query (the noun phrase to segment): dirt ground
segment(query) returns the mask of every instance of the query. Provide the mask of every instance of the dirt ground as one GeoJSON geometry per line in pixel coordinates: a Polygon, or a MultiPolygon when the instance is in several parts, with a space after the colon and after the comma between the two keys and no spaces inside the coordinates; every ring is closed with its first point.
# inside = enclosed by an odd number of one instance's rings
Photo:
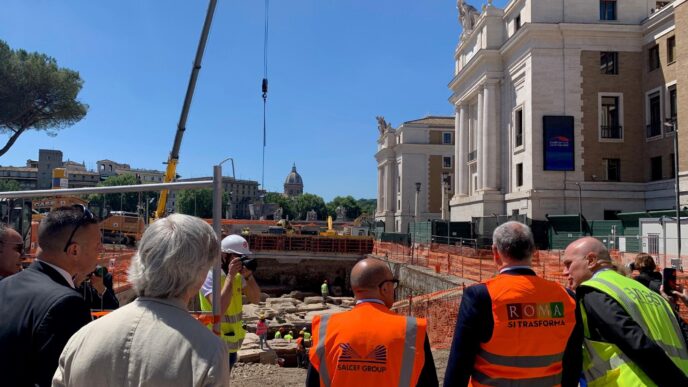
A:
{"type": "MultiPolygon", "coordinates": [[[[237,367],[233,370],[231,384],[247,387],[284,386],[304,386],[306,378],[306,370],[297,368],[282,368],[276,365],[244,363],[238,363],[237,367]]],[[[448,357],[448,350],[433,350],[433,356],[436,366],[439,384],[442,385],[448,357]]]]}

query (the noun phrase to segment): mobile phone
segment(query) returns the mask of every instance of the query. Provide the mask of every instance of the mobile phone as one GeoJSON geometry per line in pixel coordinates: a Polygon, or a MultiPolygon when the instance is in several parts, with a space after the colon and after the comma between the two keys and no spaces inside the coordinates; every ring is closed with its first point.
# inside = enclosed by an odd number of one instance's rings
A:
{"type": "Polygon", "coordinates": [[[672,292],[676,289],[676,268],[663,268],[663,288],[665,293],[672,296],[672,292]]]}

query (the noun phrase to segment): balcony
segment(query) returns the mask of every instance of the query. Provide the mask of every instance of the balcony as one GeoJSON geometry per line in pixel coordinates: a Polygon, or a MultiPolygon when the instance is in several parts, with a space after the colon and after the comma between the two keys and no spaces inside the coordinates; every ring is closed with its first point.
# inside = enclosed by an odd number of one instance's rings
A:
{"type": "Polygon", "coordinates": [[[622,126],[616,125],[612,125],[614,126],[601,126],[600,130],[601,136],[601,138],[606,139],[622,139],[622,133],[623,135],[622,126]]]}
{"type": "Polygon", "coordinates": [[[477,150],[474,150],[468,153],[468,157],[467,161],[470,162],[474,161],[476,160],[477,150]]]}
{"type": "Polygon", "coordinates": [[[661,122],[654,122],[647,125],[646,126],[646,137],[649,138],[661,135],[661,122]]]}

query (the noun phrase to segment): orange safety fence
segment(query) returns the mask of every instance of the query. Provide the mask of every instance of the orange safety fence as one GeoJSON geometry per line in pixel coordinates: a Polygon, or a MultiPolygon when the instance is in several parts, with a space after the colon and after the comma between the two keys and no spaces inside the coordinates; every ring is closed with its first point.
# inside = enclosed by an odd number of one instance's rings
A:
{"type": "Polygon", "coordinates": [[[446,349],[450,347],[452,340],[457,319],[459,306],[463,292],[461,287],[413,297],[396,302],[391,309],[402,315],[409,315],[427,319],[427,331],[430,344],[432,348],[446,349]]]}
{"type": "Polygon", "coordinates": [[[316,253],[328,253],[357,254],[364,255],[373,252],[373,239],[369,237],[343,236],[324,236],[290,235],[250,234],[247,238],[252,251],[300,251],[316,253]]]}
{"type": "MultiPolygon", "coordinates": [[[[491,250],[485,249],[476,249],[469,246],[459,246],[436,244],[416,244],[415,248],[391,242],[374,241],[373,254],[397,263],[408,264],[430,268],[437,273],[448,274],[477,282],[492,278],[498,271],[493,259],[491,250]]],[[[532,267],[538,276],[560,283],[564,286],[568,286],[568,282],[564,274],[563,251],[557,250],[539,250],[532,260],[532,267]]],[[[609,252],[616,263],[622,267],[634,260],[635,254],[623,253],[613,250],[609,252]]],[[[678,284],[688,288],[688,273],[678,271],[677,276],[678,284]]],[[[680,316],[688,322],[688,307],[679,302],[680,316]]]]}

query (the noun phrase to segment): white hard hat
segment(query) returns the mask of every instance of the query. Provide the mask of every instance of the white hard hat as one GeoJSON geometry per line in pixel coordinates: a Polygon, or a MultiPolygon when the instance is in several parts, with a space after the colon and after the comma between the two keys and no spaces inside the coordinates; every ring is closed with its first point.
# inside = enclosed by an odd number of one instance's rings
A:
{"type": "Polygon", "coordinates": [[[249,249],[248,241],[242,237],[238,235],[233,234],[226,237],[222,240],[221,245],[221,251],[224,253],[232,253],[242,255],[249,255],[253,253],[249,249]]]}

